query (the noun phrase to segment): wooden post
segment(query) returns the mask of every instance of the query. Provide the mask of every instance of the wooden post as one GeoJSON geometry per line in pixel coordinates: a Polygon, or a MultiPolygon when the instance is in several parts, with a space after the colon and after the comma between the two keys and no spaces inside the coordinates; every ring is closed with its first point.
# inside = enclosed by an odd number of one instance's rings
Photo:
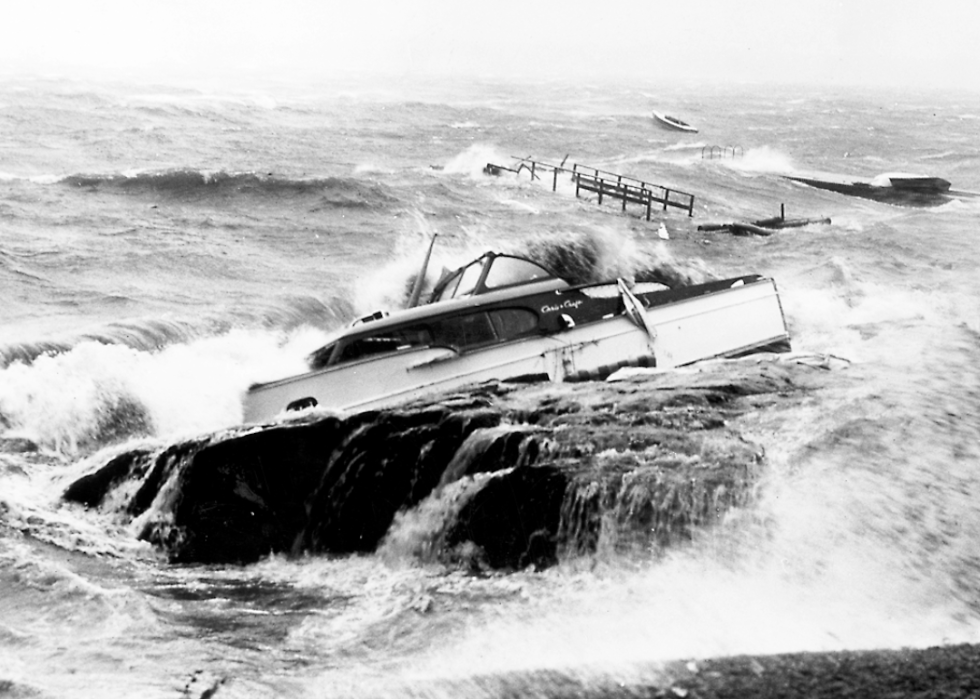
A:
{"type": "Polygon", "coordinates": [[[555,168],[553,172],[553,192],[556,192],[557,182],[558,168],[555,168]]]}
{"type": "Polygon", "coordinates": [[[652,192],[646,189],[646,220],[649,222],[651,218],[651,210],[652,192]]]}
{"type": "Polygon", "coordinates": [[[670,194],[670,190],[666,188],[663,189],[664,194],[663,205],[663,210],[666,211],[668,207],[669,198],[670,194]]]}
{"type": "Polygon", "coordinates": [[[604,182],[601,178],[597,178],[598,186],[598,204],[601,205],[602,203],[603,196],[604,182]]]}
{"type": "Polygon", "coordinates": [[[781,220],[785,220],[785,216],[784,203],[781,203],[781,211],[780,218],[781,220]]]}

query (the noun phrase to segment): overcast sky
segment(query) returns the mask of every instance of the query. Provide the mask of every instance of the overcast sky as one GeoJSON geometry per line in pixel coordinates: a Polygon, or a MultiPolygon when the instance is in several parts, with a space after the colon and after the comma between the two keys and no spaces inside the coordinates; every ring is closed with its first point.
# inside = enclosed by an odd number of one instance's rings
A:
{"type": "Polygon", "coordinates": [[[641,78],[644,82],[670,81],[960,87],[980,92],[980,1],[968,0],[612,0],[388,0],[9,0],[0,29],[0,75],[57,75],[88,78],[187,79],[242,82],[269,77],[325,78],[363,71],[398,77],[438,75],[454,78],[558,78],[593,79],[616,75],[641,78]]]}

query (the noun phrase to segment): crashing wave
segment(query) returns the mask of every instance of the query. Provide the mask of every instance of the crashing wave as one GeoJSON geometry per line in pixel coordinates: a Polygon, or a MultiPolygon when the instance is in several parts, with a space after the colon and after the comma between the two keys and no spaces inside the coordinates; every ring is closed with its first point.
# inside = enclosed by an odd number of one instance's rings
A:
{"type": "Polygon", "coordinates": [[[396,200],[383,185],[348,177],[298,178],[276,175],[272,173],[209,171],[186,168],[132,173],[87,174],[73,174],[59,179],[60,183],[76,188],[95,191],[106,190],[151,195],[164,195],[176,198],[198,198],[210,196],[319,196],[324,204],[336,207],[376,206],[396,200]]]}

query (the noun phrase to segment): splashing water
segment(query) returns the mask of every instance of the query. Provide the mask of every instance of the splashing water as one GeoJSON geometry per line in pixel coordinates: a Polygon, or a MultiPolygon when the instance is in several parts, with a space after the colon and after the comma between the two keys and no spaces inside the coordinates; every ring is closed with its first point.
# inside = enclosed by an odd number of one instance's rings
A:
{"type": "Polygon", "coordinates": [[[143,435],[169,438],[227,427],[241,422],[241,396],[251,383],[305,371],[304,356],[325,341],[324,332],[303,327],[283,340],[277,333],[239,332],[169,347],[153,354],[123,346],[84,342],[61,354],[41,356],[30,364],[16,362],[0,371],[0,411],[12,434],[27,438],[68,456],[85,453],[120,440],[143,435]]]}
{"type": "Polygon", "coordinates": [[[957,201],[924,213],[823,193],[765,175],[801,169],[927,171],[968,190],[980,189],[974,135],[961,107],[931,96],[896,95],[886,109],[871,95],[851,96],[845,110],[812,108],[817,97],[651,90],[658,100],[671,97],[719,143],[735,142],[749,123],[767,146],[749,147],[741,158],[702,164],[701,147],[649,128],[635,90],[590,87],[489,90],[467,106],[452,96],[434,100],[307,96],[256,109],[254,101],[189,98],[186,92],[124,101],[113,92],[35,83],[5,101],[13,156],[5,167],[0,286],[11,300],[2,350],[17,342],[0,372],[0,685],[27,696],[152,696],[545,696],[657,679],[661,660],[751,652],[908,646],[977,640],[980,612],[978,433],[980,318],[977,308],[975,205],[957,201]],[[475,575],[431,559],[432,538],[478,480],[461,481],[399,516],[378,554],[343,557],[270,557],[251,566],[172,566],[111,516],[60,502],[66,482],[133,444],[161,445],[238,424],[241,394],[250,384],[305,370],[304,356],[325,341],[328,330],[362,312],[403,306],[433,232],[440,233],[425,284],[489,249],[526,254],[580,281],[635,276],[653,268],[683,282],[756,272],[776,278],[795,349],[841,357],[805,390],[755,408],[726,427],[765,451],[765,473],[749,505],[668,554],[569,557],[550,570],[475,575]],[[665,214],[648,223],[634,212],[576,197],[569,183],[482,175],[487,162],[507,163],[511,152],[621,167],[626,175],[677,184],[698,197],[693,219],[665,214]],[[756,240],[695,231],[702,216],[754,221],[784,199],[795,216],[828,215],[834,221],[756,240]],[[158,190],[152,175],[135,188],[115,174],[182,172],[192,173],[284,172],[272,181],[251,175],[158,190]],[[91,186],[73,187],[47,173],[92,173],[91,186]],[[926,109],[946,120],[944,129],[912,129],[926,109]],[[146,332],[132,347],[124,337],[133,326],[146,332]],[[654,239],[662,218],[671,240],[654,239]]]}

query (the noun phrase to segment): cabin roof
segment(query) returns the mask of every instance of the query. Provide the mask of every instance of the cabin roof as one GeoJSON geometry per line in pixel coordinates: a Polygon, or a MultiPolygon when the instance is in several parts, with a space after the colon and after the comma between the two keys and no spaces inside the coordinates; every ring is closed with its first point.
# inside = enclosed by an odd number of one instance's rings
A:
{"type": "Polygon", "coordinates": [[[474,296],[470,296],[394,311],[390,315],[374,320],[347,327],[337,335],[335,339],[366,334],[373,334],[379,331],[407,324],[421,322],[429,319],[455,315],[483,307],[495,306],[533,295],[572,288],[568,282],[559,278],[552,278],[494,291],[474,296]]]}

